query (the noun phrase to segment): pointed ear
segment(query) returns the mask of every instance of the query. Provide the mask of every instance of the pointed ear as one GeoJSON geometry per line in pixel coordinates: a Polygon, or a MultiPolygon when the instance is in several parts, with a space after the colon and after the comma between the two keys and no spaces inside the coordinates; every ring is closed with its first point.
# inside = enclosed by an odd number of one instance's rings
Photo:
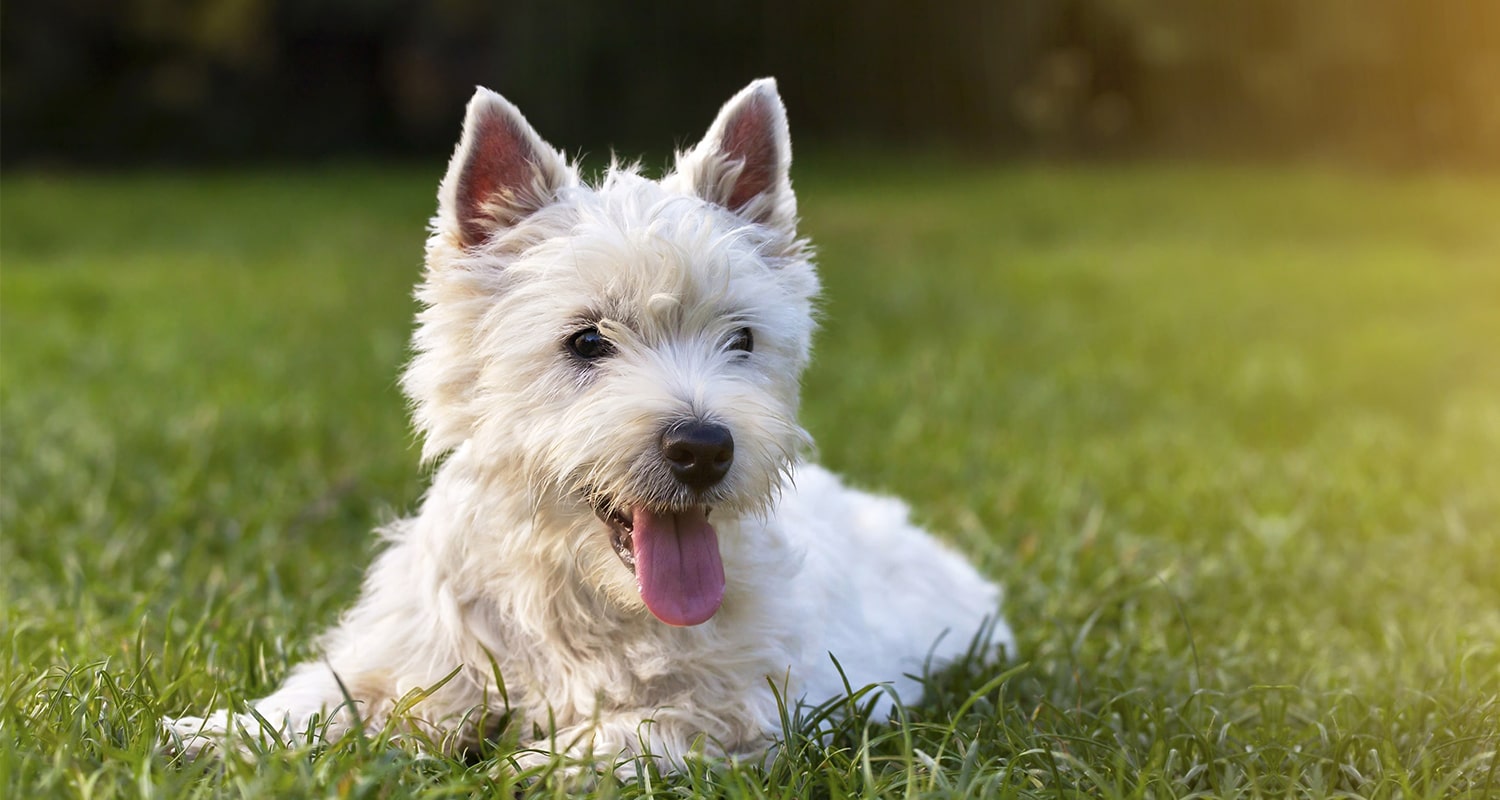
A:
{"type": "Polygon", "coordinates": [[[466,249],[482,243],[497,231],[508,228],[553,201],[560,190],[577,182],[576,171],[569,166],[561,154],[540,138],[517,109],[500,95],[480,86],[468,105],[463,132],[439,191],[439,223],[466,249]]]}
{"type": "Polygon", "coordinates": [[[691,191],[706,200],[722,206],[751,221],[791,231],[796,227],[796,203],[790,181],[791,148],[785,110],[772,78],[764,78],[751,83],[725,104],[703,140],[691,150],[678,156],[677,173],[686,180],[691,191]]]}

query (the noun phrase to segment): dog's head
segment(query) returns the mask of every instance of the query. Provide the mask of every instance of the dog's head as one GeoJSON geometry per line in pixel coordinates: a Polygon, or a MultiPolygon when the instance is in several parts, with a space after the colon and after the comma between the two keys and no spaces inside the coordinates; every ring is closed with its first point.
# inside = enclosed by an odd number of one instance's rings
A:
{"type": "Polygon", "coordinates": [[[526,535],[550,535],[607,594],[678,626],[701,623],[717,612],[726,580],[714,521],[766,511],[808,437],[796,422],[800,375],[808,359],[818,281],[796,230],[796,206],[788,174],[791,154],[784,109],[772,80],[759,80],[726,103],[701,143],[678,156],[674,172],[656,182],[629,168],[612,168],[597,187],[581,183],[576,168],[540,138],[513,105],[482,88],[469,104],[463,135],[439,191],[439,207],[428,246],[414,358],[403,380],[429,460],[459,448],[497,490],[523,494],[541,519],[560,520],[526,535]]]}

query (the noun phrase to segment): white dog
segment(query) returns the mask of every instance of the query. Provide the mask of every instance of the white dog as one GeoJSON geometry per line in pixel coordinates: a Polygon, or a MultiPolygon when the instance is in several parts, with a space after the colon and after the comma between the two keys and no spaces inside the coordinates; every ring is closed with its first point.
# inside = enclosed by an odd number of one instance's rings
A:
{"type": "MultiPolygon", "coordinates": [[[[594,188],[499,95],[479,88],[469,105],[463,134],[443,181],[427,251],[413,359],[403,379],[428,460],[442,460],[417,516],[391,525],[357,603],[322,641],[323,660],[302,665],[253,709],[285,738],[324,724],[323,735],[384,724],[401,703],[401,723],[441,734],[450,746],[471,736],[477,709],[504,703],[520,715],[524,742],[587,762],[611,764],[649,754],[671,769],[690,756],[763,753],[780,727],[776,694],[817,703],[873,682],[890,683],[907,703],[921,694],[913,674],[964,652],[989,620],[995,646],[1011,646],[996,586],[911,523],[902,502],[849,489],[830,473],[799,458],[811,442],[797,422],[800,376],[808,361],[817,281],[806,241],[798,237],[785,112],[772,79],[756,81],[727,102],[705,137],[659,183],[617,166],[594,188]],[[442,685],[408,709],[415,691],[442,685]]],[[[167,721],[179,743],[192,752],[237,730],[267,735],[253,715],[222,713],[167,721]]]]}

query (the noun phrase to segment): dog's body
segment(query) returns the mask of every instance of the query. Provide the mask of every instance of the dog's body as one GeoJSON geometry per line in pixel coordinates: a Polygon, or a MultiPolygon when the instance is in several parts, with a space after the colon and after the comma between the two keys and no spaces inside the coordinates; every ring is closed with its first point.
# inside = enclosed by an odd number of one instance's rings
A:
{"type": "MultiPolygon", "coordinates": [[[[507,705],[550,735],[534,746],[605,762],[648,752],[675,766],[692,753],[727,754],[760,751],[780,728],[776,694],[818,702],[870,683],[888,682],[909,702],[921,693],[911,675],[964,651],[999,610],[999,590],[912,524],[902,503],[849,489],[826,471],[798,460],[809,440],[796,421],[799,377],[809,357],[817,279],[797,230],[785,117],[773,82],[754,82],[726,105],[706,137],[659,183],[618,167],[592,188],[500,96],[481,89],[470,104],[464,134],[439,193],[412,362],[403,381],[430,459],[443,458],[418,516],[392,525],[359,601],[323,642],[324,660],[301,666],[254,710],[286,734],[302,733],[321,714],[334,733],[356,722],[379,726],[409,693],[443,684],[408,711],[408,723],[463,737],[480,708],[507,705]]],[[[170,721],[190,749],[237,727],[256,732],[253,716],[219,714],[170,721]]],[[[1009,630],[994,621],[993,644],[1010,645],[1009,630]]]]}

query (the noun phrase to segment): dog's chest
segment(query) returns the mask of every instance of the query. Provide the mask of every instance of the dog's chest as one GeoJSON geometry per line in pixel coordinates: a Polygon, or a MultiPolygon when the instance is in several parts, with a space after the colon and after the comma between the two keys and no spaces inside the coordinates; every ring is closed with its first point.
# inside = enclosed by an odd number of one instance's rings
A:
{"type": "Polygon", "coordinates": [[[696,628],[670,628],[653,621],[601,625],[595,629],[556,630],[545,645],[527,649],[527,670],[531,679],[530,706],[550,709],[550,714],[576,717],[572,720],[556,718],[557,723],[581,722],[600,715],[622,711],[711,709],[726,733],[758,732],[777,714],[772,682],[789,697],[797,694],[795,687],[785,686],[795,656],[789,643],[775,638],[750,639],[737,636],[732,613],[724,618],[696,628]]]}

